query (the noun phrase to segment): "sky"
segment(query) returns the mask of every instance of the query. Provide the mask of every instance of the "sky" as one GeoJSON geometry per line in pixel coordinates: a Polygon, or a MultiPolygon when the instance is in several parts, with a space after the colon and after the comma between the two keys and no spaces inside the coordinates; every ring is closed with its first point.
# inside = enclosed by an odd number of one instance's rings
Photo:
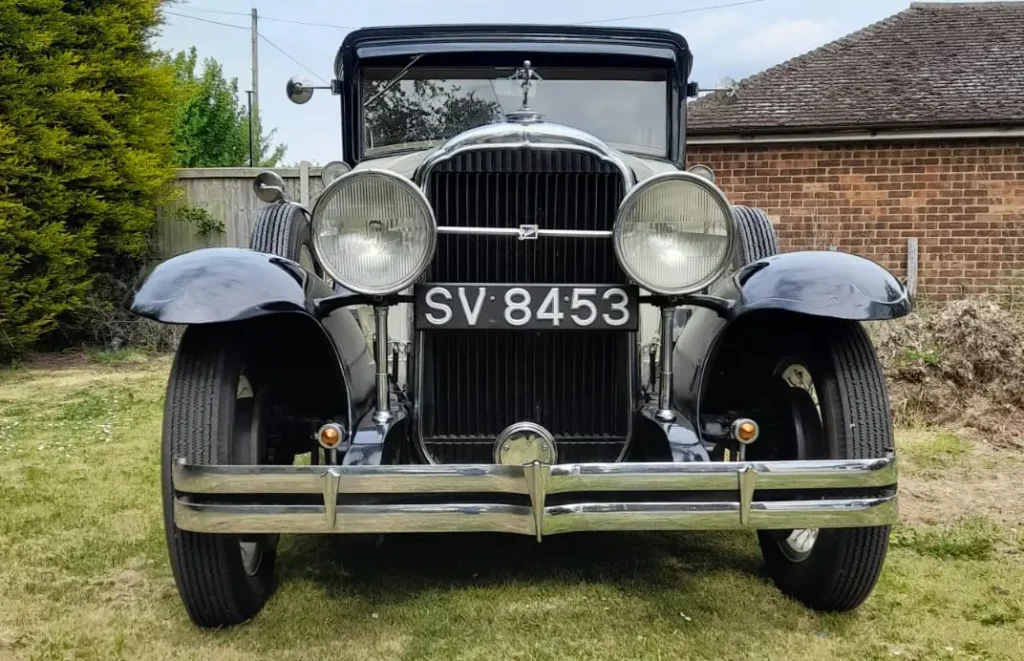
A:
{"type": "Polygon", "coordinates": [[[223,65],[227,77],[237,77],[243,103],[246,90],[251,88],[249,13],[254,6],[261,17],[259,49],[259,104],[265,128],[275,128],[274,140],[287,146],[284,164],[292,165],[304,160],[320,165],[341,157],[339,100],[327,90],[319,90],[306,105],[293,105],[284,94],[288,77],[299,74],[331,80],[334,57],[345,34],[355,27],[433,23],[575,23],[668,28],[685,36],[695,57],[692,79],[709,88],[724,76],[739,80],[908,8],[910,0],[634,0],[627,2],[604,0],[517,0],[508,3],[491,0],[376,0],[357,2],[330,0],[179,0],[167,7],[166,22],[154,44],[161,50],[177,51],[195,46],[201,58],[213,57],[223,65]]]}

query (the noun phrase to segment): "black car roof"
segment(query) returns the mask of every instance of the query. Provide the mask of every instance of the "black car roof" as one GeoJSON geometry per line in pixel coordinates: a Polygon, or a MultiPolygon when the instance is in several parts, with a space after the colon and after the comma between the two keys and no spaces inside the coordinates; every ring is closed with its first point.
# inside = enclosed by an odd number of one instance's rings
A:
{"type": "Polygon", "coordinates": [[[442,24],[376,27],[361,28],[347,34],[336,57],[336,71],[339,78],[343,78],[343,67],[346,63],[350,66],[365,58],[411,55],[423,53],[446,53],[496,51],[523,51],[613,56],[622,55],[671,61],[684,79],[689,77],[692,59],[686,40],[677,33],[665,29],[567,25],[506,24],[442,24]]]}
{"type": "Polygon", "coordinates": [[[480,64],[500,62],[508,67],[510,57],[546,54],[545,66],[558,61],[562,66],[603,67],[663,67],[675,73],[669,76],[670,123],[673,135],[670,141],[670,157],[681,163],[683,155],[683,102],[692,65],[692,57],[685,39],[678,33],[663,29],[568,25],[504,24],[439,24],[361,28],[346,35],[336,57],[334,90],[342,96],[342,145],[344,160],[351,165],[362,159],[362,120],[358,84],[361,61],[368,58],[394,66],[408,66],[411,56],[429,53],[431,62],[463,65],[462,52],[480,64]]]}

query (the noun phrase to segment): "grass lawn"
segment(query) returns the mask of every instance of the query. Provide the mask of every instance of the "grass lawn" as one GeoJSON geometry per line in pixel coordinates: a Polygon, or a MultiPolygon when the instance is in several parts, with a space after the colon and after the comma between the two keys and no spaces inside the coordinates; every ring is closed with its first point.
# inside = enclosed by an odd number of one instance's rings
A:
{"type": "Polygon", "coordinates": [[[65,357],[0,372],[0,659],[482,659],[986,659],[1024,660],[1024,462],[1020,455],[945,431],[901,430],[901,518],[881,581],[868,602],[853,615],[818,615],[782,597],[763,575],[753,534],[611,534],[552,537],[542,543],[514,536],[391,536],[380,545],[342,538],[285,537],[279,557],[279,588],[264,611],[249,624],[226,631],[204,632],[190,624],[179,602],[167,563],[159,503],[159,439],[163,391],[169,360],[128,353],[65,357]]]}

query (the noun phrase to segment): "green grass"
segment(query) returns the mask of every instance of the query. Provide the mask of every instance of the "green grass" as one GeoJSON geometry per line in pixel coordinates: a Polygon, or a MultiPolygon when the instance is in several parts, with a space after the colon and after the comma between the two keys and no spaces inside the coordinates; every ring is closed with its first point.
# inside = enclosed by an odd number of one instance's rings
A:
{"type": "Polygon", "coordinates": [[[947,526],[898,527],[893,534],[891,543],[898,548],[907,548],[921,555],[942,559],[990,560],[1001,543],[1008,541],[1007,531],[985,517],[975,516],[963,519],[947,526]]]}
{"type": "Polygon", "coordinates": [[[148,353],[132,348],[122,348],[109,350],[97,351],[89,353],[88,357],[91,362],[102,365],[136,364],[148,362],[149,358],[148,353]]]}
{"type": "MultiPolygon", "coordinates": [[[[738,533],[579,535],[547,538],[540,546],[526,538],[484,535],[387,537],[379,547],[370,539],[283,537],[278,566],[279,588],[264,611],[250,624],[223,631],[201,631],[186,619],[170,576],[160,513],[158,457],[161,409],[168,359],[84,364],[65,369],[0,371],[0,659],[482,659],[865,659],[1024,659],[1024,537],[1019,529],[951,508],[948,520],[927,526],[897,528],[880,585],[860,611],[844,615],[816,614],[783,597],[763,575],[754,535],[738,533]]],[[[933,481],[961,475],[977,450],[927,431],[901,436],[904,470],[930,470],[933,481]]]]}
{"type": "Polygon", "coordinates": [[[901,443],[899,449],[901,459],[906,459],[914,469],[932,470],[937,469],[950,469],[962,464],[971,453],[972,444],[957,435],[949,432],[937,432],[939,433],[914,434],[901,443]]]}

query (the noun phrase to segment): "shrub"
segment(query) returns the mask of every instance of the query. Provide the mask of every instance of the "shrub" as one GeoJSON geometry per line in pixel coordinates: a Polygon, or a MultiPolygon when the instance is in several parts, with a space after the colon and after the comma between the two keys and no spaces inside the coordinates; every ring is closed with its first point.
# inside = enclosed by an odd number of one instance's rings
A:
{"type": "Polygon", "coordinates": [[[1024,319],[992,301],[983,298],[951,302],[932,309],[926,307],[902,319],[881,324],[873,329],[877,348],[889,379],[891,399],[897,422],[911,424],[926,422],[932,424],[957,423],[996,433],[992,440],[998,440],[1000,432],[1014,422],[1024,419],[1024,319]]]}
{"type": "Polygon", "coordinates": [[[159,0],[0,0],[0,283],[0,360],[12,356],[54,333],[59,322],[74,321],[87,302],[94,304],[99,300],[93,288],[96,274],[104,274],[128,283],[148,253],[156,205],[167,197],[172,179],[170,137],[173,120],[173,75],[147,44],[159,22],[159,0]]]}

